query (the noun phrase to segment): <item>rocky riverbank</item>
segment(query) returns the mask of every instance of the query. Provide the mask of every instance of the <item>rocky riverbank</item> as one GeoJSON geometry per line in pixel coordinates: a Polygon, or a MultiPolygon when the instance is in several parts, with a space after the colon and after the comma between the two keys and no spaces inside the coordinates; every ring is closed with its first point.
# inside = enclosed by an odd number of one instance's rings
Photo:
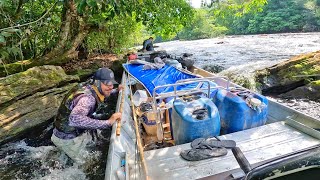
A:
{"type": "Polygon", "coordinates": [[[41,126],[51,123],[56,114],[62,100],[67,92],[73,87],[90,76],[92,73],[100,67],[111,67],[115,72],[117,78],[121,78],[122,72],[121,62],[118,57],[111,55],[98,55],[86,60],[70,63],[62,67],[49,65],[34,67],[22,72],[0,78],[0,145],[23,136],[27,133],[41,126]]]}

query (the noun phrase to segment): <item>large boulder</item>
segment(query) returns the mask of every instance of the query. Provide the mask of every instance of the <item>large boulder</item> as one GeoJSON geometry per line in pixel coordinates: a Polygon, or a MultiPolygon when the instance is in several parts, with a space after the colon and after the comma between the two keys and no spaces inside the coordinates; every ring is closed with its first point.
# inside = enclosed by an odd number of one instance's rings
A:
{"type": "Polygon", "coordinates": [[[0,108],[4,104],[14,100],[18,100],[25,97],[29,96],[39,91],[42,91],[51,88],[56,87],[69,82],[79,81],[79,76],[74,76],[66,75],[63,69],[59,66],[44,65],[46,66],[33,67],[26,71],[8,76],[0,79],[0,108]]]}
{"type": "Polygon", "coordinates": [[[56,114],[60,104],[66,93],[73,87],[78,83],[74,83],[67,85],[60,88],[53,88],[42,92],[38,92],[33,95],[20,100],[0,110],[0,145],[27,132],[30,130],[37,130],[32,128],[34,128],[50,122],[56,114]]]}
{"type": "MultiPolygon", "coordinates": [[[[296,56],[287,61],[280,63],[276,65],[257,72],[256,75],[256,82],[260,83],[260,88],[262,89],[262,93],[267,94],[279,94],[288,92],[299,87],[301,87],[319,79],[318,75],[320,74],[320,51],[315,52],[296,56]]],[[[311,83],[310,86],[306,87],[307,88],[314,87],[311,83]]]]}
{"type": "Polygon", "coordinates": [[[316,81],[314,81],[304,86],[300,87],[297,88],[293,90],[286,93],[280,95],[280,97],[289,99],[294,98],[305,99],[309,99],[311,100],[320,102],[320,80],[316,81]]]}
{"type": "Polygon", "coordinates": [[[51,66],[47,65],[38,67],[31,68],[26,71],[8,76],[0,79],[0,145],[18,136],[22,135],[30,130],[35,130],[34,127],[40,126],[51,121],[57,112],[57,110],[63,98],[68,91],[77,84],[73,82],[79,81],[79,77],[67,75],[61,67],[57,66],[51,66]]]}

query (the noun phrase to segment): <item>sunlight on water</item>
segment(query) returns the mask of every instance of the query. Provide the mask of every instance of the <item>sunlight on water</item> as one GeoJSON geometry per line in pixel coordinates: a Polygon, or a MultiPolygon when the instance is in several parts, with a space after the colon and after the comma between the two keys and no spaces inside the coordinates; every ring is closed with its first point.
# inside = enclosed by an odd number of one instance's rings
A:
{"type": "Polygon", "coordinates": [[[64,169],[50,169],[50,173],[47,175],[43,177],[39,178],[33,178],[36,180],[36,179],[43,180],[59,180],[63,178],[65,180],[75,180],[75,179],[79,180],[83,180],[87,179],[85,173],[76,166],[72,166],[64,169]]]}

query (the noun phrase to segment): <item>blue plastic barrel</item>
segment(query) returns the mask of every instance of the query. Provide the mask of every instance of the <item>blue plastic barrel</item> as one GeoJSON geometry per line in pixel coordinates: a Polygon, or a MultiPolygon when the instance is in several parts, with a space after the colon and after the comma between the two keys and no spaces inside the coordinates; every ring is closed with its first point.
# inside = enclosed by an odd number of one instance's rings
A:
{"type": "Polygon", "coordinates": [[[189,102],[186,102],[180,99],[178,99],[173,102],[172,121],[171,123],[172,125],[173,136],[176,144],[181,144],[188,143],[192,141],[197,138],[203,137],[204,138],[215,136],[218,136],[220,132],[220,119],[217,107],[214,104],[209,98],[203,97],[199,97],[199,98],[189,102]],[[207,110],[207,113],[203,113],[206,115],[202,116],[203,114],[193,114],[195,110],[203,110],[203,109],[207,110]]]}
{"type": "Polygon", "coordinates": [[[214,103],[218,108],[221,120],[221,135],[226,134],[244,130],[260,126],[265,124],[267,119],[268,101],[265,97],[256,93],[250,92],[250,96],[259,99],[263,104],[262,108],[260,111],[250,108],[246,102],[246,97],[242,96],[249,90],[245,90],[242,92],[233,92],[227,91],[223,89],[219,89],[212,99],[214,103]]]}

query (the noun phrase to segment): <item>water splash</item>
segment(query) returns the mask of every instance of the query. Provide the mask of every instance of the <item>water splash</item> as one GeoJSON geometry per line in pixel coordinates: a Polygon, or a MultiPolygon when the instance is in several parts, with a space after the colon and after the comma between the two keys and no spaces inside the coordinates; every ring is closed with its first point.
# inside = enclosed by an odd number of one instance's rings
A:
{"type": "Polygon", "coordinates": [[[249,63],[236,66],[233,66],[221,72],[217,74],[221,76],[226,76],[228,77],[234,82],[242,86],[255,91],[259,91],[258,90],[256,87],[255,76],[255,71],[258,70],[268,67],[271,64],[275,64],[274,62],[270,61],[259,61],[255,62],[249,62],[249,63]]]}
{"type": "Polygon", "coordinates": [[[256,35],[250,35],[228,36],[221,38],[206,39],[202,40],[188,41],[174,41],[156,44],[161,48],[165,50],[169,53],[178,56],[182,55],[184,53],[190,53],[194,55],[196,65],[202,67],[203,65],[216,64],[224,67],[225,68],[236,67],[240,65],[244,65],[251,62],[263,61],[276,63],[281,62],[295,55],[319,50],[320,36],[320,32],[314,33],[294,33],[278,34],[256,35]]]}
{"type": "Polygon", "coordinates": [[[6,144],[0,148],[0,175],[1,179],[32,179],[36,180],[41,179],[59,180],[57,179],[71,180],[78,179],[76,180],[95,179],[104,177],[104,165],[101,169],[101,161],[102,153],[99,151],[95,151],[90,154],[90,158],[84,166],[74,163],[62,152],[54,146],[45,146],[33,147],[28,145],[24,139],[20,141],[6,144]]]}
{"type": "MultiPolygon", "coordinates": [[[[319,31],[314,33],[292,33],[274,34],[252,35],[226,36],[227,37],[200,40],[190,41],[174,41],[157,44],[160,48],[173,55],[180,56],[184,53],[192,53],[195,60],[195,65],[201,67],[213,65],[221,66],[226,69],[217,74],[229,76],[233,81],[250,89],[256,90],[256,83],[254,80],[254,71],[262,69],[284,61],[292,57],[292,56],[310,52],[319,51],[320,35],[319,31]]],[[[309,115],[319,117],[320,112],[319,103],[307,100],[293,100],[277,99],[282,102],[309,115]],[[310,111],[307,109],[313,109],[310,111]]]]}

